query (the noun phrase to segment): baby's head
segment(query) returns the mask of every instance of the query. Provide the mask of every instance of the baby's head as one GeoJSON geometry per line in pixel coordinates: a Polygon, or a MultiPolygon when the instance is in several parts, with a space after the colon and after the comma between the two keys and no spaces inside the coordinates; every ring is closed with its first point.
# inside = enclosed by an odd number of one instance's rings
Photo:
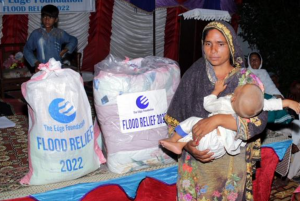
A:
{"type": "Polygon", "coordinates": [[[264,101],[264,97],[263,93],[259,87],[253,84],[246,84],[236,88],[233,95],[231,99],[231,102],[233,109],[237,115],[241,117],[248,118],[256,116],[263,109],[264,101]]]}

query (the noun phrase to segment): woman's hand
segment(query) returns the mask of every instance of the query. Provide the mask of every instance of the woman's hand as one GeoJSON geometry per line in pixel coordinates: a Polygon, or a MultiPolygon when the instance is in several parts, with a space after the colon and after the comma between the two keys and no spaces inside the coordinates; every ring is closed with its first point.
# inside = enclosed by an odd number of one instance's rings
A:
{"type": "Polygon", "coordinates": [[[214,153],[209,153],[210,150],[208,150],[200,151],[196,148],[197,144],[195,141],[191,141],[187,143],[184,148],[192,155],[193,155],[194,158],[200,161],[205,163],[206,162],[211,162],[214,158],[212,157],[214,153]]]}
{"type": "Polygon", "coordinates": [[[236,131],[237,127],[236,126],[236,122],[232,115],[217,114],[217,115],[202,119],[195,124],[192,131],[193,133],[193,141],[188,142],[185,147],[186,150],[191,154],[198,160],[202,162],[209,162],[215,159],[211,156],[215,153],[209,152],[210,150],[199,151],[196,147],[201,139],[203,137],[215,129],[219,126],[221,126],[236,131]]]}
{"type": "Polygon", "coordinates": [[[215,129],[219,126],[218,121],[218,115],[216,115],[206,118],[203,119],[199,121],[194,125],[192,130],[193,136],[193,140],[197,143],[207,134],[214,130],[215,129]]]}
{"type": "Polygon", "coordinates": [[[195,142],[199,142],[201,139],[203,137],[215,129],[219,126],[221,126],[227,129],[234,130],[232,131],[237,131],[237,128],[236,121],[232,115],[226,114],[217,114],[201,120],[193,126],[192,132],[193,134],[193,139],[195,142]]]}
{"type": "Polygon", "coordinates": [[[185,148],[189,153],[193,155],[193,157],[202,162],[209,162],[213,160],[214,158],[212,157],[214,153],[211,152],[209,153],[210,150],[199,151],[196,147],[201,139],[203,137],[207,134],[213,130],[217,128],[218,125],[216,120],[218,119],[213,116],[210,117],[206,118],[199,121],[193,127],[193,141],[188,142],[185,148]]]}

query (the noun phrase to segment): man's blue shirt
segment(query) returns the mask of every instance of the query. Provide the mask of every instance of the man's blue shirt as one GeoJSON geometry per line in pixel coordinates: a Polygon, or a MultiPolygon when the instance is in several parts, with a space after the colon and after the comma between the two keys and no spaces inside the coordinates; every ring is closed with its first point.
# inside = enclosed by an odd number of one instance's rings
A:
{"type": "Polygon", "coordinates": [[[61,61],[60,53],[62,49],[61,49],[63,44],[68,49],[68,53],[72,53],[77,46],[78,41],[76,37],[70,35],[66,32],[58,28],[53,28],[48,34],[45,28],[40,28],[33,31],[30,35],[27,41],[23,51],[25,59],[27,60],[29,64],[34,68],[36,61],[43,63],[47,63],[51,57],[58,61],[61,61]],[[36,51],[36,55],[35,57],[34,51],[36,51]]]}

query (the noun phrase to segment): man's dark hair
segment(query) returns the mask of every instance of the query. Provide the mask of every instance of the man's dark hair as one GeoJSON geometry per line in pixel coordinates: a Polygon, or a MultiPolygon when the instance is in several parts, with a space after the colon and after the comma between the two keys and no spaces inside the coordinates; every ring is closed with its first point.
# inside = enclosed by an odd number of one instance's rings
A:
{"type": "Polygon", "coordinates": [[[58,8],[56,6],[52,5],[45,5],[47,6],[43,6],[41,12],[42,17],[47,16],[53,17],[54,18],[58,18],[59,12],[58,8]]]}

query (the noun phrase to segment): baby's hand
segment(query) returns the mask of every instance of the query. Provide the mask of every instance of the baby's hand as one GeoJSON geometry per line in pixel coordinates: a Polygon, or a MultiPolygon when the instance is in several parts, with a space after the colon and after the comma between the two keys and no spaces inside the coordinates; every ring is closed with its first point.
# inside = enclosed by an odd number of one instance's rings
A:
{"type": "Polygon", "coordinates": [[[225,83],[224,85],[224,80],[217,80],[215,84],[215,88],[213,92],[211,93],[217,96],[223,91],[224,91],[227,85],[225,83]]]}
{"type": "Polygon", "coordinates": [[[300,112],[300,103],[297,102],[292,100],[286,99],[282,101],[284,102],[282,103],[287,102],[286,106],[287,104],[287,108],[288,106],[291,110],[292,108],[298,115],[300,112]]]}

